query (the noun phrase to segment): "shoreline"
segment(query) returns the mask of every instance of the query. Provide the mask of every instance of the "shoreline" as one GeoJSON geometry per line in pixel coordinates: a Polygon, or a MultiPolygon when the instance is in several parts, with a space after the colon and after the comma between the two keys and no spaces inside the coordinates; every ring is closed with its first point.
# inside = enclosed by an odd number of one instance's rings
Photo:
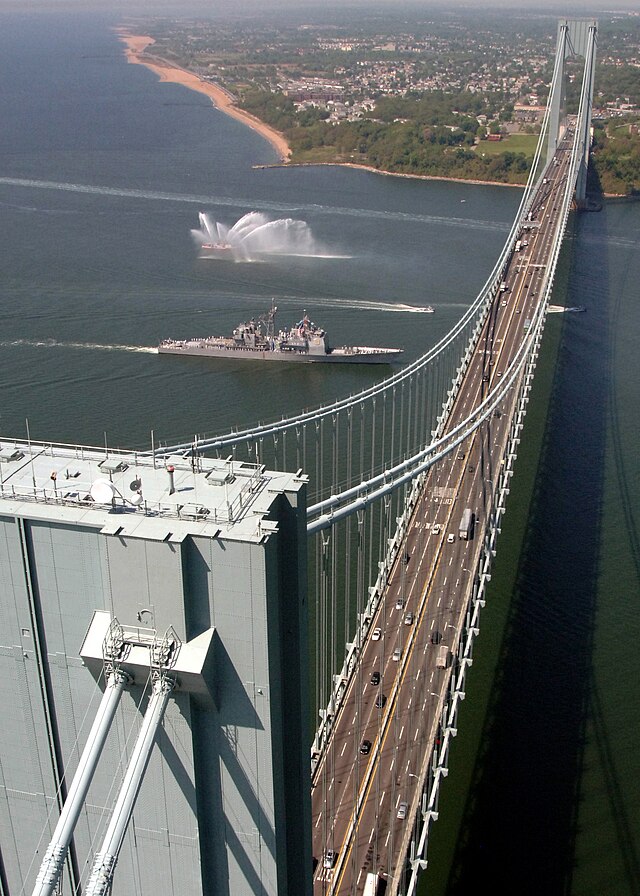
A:
{"type": "Polygon", "coordinates": [[[235,104],[235,99],[221,86],[202,81],[198,76],[176,65],[169,63],[162,59],[144,55],[147,48],[153,45],[154,39],[147,35],[132,34],[126,27],[119,27],[114,29],[120,41],[125,44],[125,56],[130,63],[143,65],[155,73],[161,81],[179,84],[208,96],[216,108],[251,128],[265,138],[279,154],[280,162],[270,164],[256,164],[254,168],[330,166],[355,168],[384,176],[410,178],[424,180],[432,180],[479,185],[524,188],[522,184],[508,184],[492,181],[384,171],[367,165],[351,162],[290,162],[291,149],[284,136],[254,116],[238,108],[235,104]]]}
{"type": "Polygon", "coordinates": [[[315,166],[340,167],[346,167],[363,170],[382,176],[446,182],[487,186],[492,186],[525,189],[525,184],[518,184],[467,178],[460,178],[432,175],[411,174],[403,172],[392,172],[359,163],[349,162],[288,162],[284,164],[263,164],[252,166],[256,168],[293,167],[311,167],[315,166]]]}
{"type": "MultiPolygon", "coordinates": [[[[524,189],[525,185],[477,179],[390,172],[367,165],[353,162],[290,162],[291,150],[285,136],[253,115],[238,108],[234,97],[221,86],[203,81],[199,76],[174,64],[169,63],[159,57],[144,56],[146,49],[154,44],[155,40],[147,35],[132,34],[125,26],[113,28],[119,39],[125,46],[124,53],[129,63],[141,64],[156,74],[161,82],[174,83],[206,95],[218,110],[249,127],[269,142],[279,155],[279,162],[270,164],[256,164],[255,168],[329,166],[354,168],[383,176],[487,186],[494,186],[524,189]]],[[[628,199],[622,194],[604,194],[605,199],[628,199]]]]}
{"type": "Polygon", "coordinates": [[[155,41],[150,36],[133,34],[123,26],[114,29],[120,41],[125,44],[125,55],[129,63],[140,64],[146,67],[156,74],[161,82],[174,83],[203,94],[207,96],[218,110],[241,122],[255,131],[268,141],[278,154],[282,163],[286,163],[290,156],[291,150],[284,136],[254,116],[238,108],[235,104],[235,99],[221,86],[205,82],[195,74],[159,58],[148,57],[143,54],[155,41]]]}

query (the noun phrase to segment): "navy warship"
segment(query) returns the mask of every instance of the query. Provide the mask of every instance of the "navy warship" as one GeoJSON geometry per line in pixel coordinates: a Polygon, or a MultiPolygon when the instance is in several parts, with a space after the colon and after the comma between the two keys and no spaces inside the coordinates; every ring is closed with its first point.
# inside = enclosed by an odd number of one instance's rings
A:
{"type": "Polygon", "coordinates": [[[191,355],[239,360],[262,360],[302,362],[355,363],[392,363],[401,356],[403,349],[362,346],[331,347],[328,341],[326,331],[311,321],[306,312],[298,323],[288,329],[276,331],[275,320],[277,306],[272,304],[271,309],[260,317],[238,325],[233,331],[232,336],[212,336],[182,340],[167,339],[160,342],[157,350],[159,354],[191,355]]]}

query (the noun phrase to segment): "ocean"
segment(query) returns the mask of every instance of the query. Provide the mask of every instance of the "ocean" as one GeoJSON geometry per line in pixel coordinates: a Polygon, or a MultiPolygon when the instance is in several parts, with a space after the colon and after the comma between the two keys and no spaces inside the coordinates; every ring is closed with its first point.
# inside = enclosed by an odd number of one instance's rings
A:
{"type": "MultiPolygon", "coordinates": [[[[480,290],[506,238],[520,195],[513,189],[386,177],[345,167],[280,168],[274,150],[249,129],[216,111],[205,97],[159,80],[142,66],[127,64],[108,15],[0,13],[0,230],[2,234],[1,331],[3,384],[0,429],[4,436],[61,442],[141,447],[210,434],[314,406],[364,387],[385,375],[383,367],[254,366],[158,355],[153,351],[161,338],[225,333],[276,303],[280,324],[293,323],[306,311],[337,343],[402,346],[407,363],[420,355],[451,327],[480,290]],[[313,251],[305,256],[272,255],[252,264],[200,259],[191,234],[202,211],[228,227],[253,210],[273,221],[302,220],[313,237],[313,251]]],[[[640,892],[639,702],[635,655],[639,569],[636,500],[640,495],[636,441],[640,370],[635,338],[639,326],[640,205],[610,203],[600,213],[576,216],[563,255],[554,302],[587,305],[586,314],[550,316],[526,436],[507,512],[481,632],[423,885],[428,893],[467,893],[479,878],[520,893],[633,894],[640,892]]]]}

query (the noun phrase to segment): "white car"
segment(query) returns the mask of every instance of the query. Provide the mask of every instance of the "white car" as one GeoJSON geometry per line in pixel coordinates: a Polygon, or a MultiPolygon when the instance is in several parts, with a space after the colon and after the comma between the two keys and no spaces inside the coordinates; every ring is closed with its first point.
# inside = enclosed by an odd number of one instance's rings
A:
{"type": "Polygon", "coordinates": [[[372,636],[372,640],[376,641],[380,640],[382,632],[380,627],[373,629],[372,636]]]}
{"type": "Polygon", "coordinates": [[[447,542],[450,543],[454,543],[455,541],[455,534],[453,533],[449,533],[449,534],[447,537],[447,542]]]}
{"type": "Polygon", "coordinates": [[[435,523],[432,527],[432,534],[437,534],[439,533],[441,528],[440,524],[435,523]]]}
{"type": "Polygon", "coordinates": [[[326,869],[333,869],[336,862],[337,856],[337,851],[330,849],[325,851],[323,862],[323,867],[326,869]]]}

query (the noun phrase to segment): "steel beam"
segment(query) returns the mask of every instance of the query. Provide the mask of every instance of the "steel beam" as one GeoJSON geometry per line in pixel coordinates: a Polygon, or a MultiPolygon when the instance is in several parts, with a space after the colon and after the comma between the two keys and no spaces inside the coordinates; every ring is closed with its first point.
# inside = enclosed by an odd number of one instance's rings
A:
{"type": "Polygon", "coordinates": [[[47,849],[38,874],[32,896],[53,896],[57,891],[58,882],[62,873],[68,850],[79,815],[85,799],[124,687],[127,681],[127,676],[116,669],[110,676],[75,775],[71,784],[51,841],[47,849]]]}
{"type": "Polygon", "coordinates": [[[96,854],[84,896],[106,896],[110,892],[113,875],[118,856],[152,750],[157,732],[162,720],[174,683],[172,679],[165,675],[159,675],[154,684],[149,702],[132,756],[124,778],[100,852],[96,854]]]}

